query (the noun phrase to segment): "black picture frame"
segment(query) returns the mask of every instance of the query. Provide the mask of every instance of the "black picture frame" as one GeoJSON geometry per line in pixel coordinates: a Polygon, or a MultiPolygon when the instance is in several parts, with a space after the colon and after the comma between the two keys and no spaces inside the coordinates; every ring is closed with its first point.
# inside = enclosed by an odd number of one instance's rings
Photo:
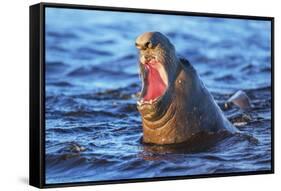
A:
{"type": "Polygon", "coordinates": [[[163,10],[141,9],[132,8],[110,7],[66,4],[46,3],[40,3],[32,6],[31,5],[29,10],[30,16],[30,79],[29,83],[30,85],[30,109],[29,150],[29,184],[39,188],[47,188],[71,186],[96,185],[103,184],[125,183],[168,180],[187,179],[214,177],[237,176],[247,175],[268,174],[274,173],[274,17],[267,17],[243,15],[220,14],[214,13],[201,13],[193,12],[173,11],[163,10]],[[45,8],[49,7],[76,9],[111,11],[126,12],[151,13],[170,15],[196,16],[203,17],[228,18],[246,19],[269,21],[271,22],[271,91],[272,95],[271,114],[271,169],[262,171],[232,173],[210,174],[191,175],[183,176],[156,178],[129,179],[101,181],[79,182],[71,183],[49,184],[45,184],[45,103],[45,8]]]}

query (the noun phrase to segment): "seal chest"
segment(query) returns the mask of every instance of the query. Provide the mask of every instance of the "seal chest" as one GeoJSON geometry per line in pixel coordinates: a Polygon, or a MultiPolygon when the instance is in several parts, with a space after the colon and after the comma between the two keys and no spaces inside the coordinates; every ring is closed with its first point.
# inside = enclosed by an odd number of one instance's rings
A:
{"type": "Polygon", "coordinates": [[[137,107],[142,116],[143,132],[143,140],[145,143],[166,144],[182,143],[188,140],[193,136],[202,132],[209,132],[214,133],[223,130],[230,132],[235,132],[236,130],[224,116],[211,95],[205,87],[191,64],[185,59],[177,57],[175,49],[169,39],[159,32],[146,32],[138,37],[135,44],[139,51],[139,64],[142,83],[142,90],[140,95],[140,99],[137,103],[137,107]]]}

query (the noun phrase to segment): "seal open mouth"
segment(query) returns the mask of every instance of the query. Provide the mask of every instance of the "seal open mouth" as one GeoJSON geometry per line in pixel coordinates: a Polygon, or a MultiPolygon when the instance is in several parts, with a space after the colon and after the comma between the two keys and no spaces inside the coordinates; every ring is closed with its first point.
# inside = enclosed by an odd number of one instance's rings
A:
{"type": "Polygon", "coordinates": [[[140,100],[138,101],[138,105],[147,104],[151,104],[159,100],[165,93],[167,89],[168,85],[168,81],[166,73],[163,64],[159,62],[156,58],[152,58],[148,60],[147,59],[144,63],[140,63],[142,64],[142,86],[142,91],[141,93],[140,100]]]}

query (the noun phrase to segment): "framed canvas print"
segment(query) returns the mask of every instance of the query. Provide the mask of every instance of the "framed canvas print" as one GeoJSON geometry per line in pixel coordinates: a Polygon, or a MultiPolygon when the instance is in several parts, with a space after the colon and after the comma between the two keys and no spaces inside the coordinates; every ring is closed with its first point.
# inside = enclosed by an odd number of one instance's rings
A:
{"type": "Polygon", "coordinates": [[[106,7],[43,3],[30,6],[30,184],[39,188],[66,186],[164,180],[242,175],[274,173],[274,18],[270,17],[233,15],[106,7]]]}

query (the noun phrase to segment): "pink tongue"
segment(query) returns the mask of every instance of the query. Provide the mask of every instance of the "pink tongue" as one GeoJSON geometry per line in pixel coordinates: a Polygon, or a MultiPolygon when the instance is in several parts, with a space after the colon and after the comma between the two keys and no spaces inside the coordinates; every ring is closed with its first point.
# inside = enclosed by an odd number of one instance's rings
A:
{"type": "Polygon", "coordinates": [[[147,89],[144,98],[145,101],[150,100],[152,100],[162,95],[163,95],[164,92],[166,88],[166,86],[164,82],[160,76],[160,75],[157,69],[148,65],[145,66],[148,72],[147,81],[146,86],[147,84],[147,89]]]}

